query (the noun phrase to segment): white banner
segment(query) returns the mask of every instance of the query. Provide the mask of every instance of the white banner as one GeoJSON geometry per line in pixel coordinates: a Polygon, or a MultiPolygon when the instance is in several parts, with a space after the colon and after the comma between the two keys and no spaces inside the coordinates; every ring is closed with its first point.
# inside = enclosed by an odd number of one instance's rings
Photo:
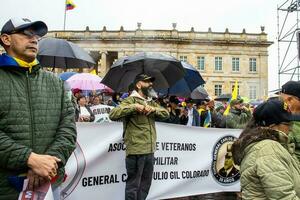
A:
{"type": "Polygon", "coordinates": [[[109,118],[109,113],[114,107],[106,105],[104,105],[100,104],[100,105],[91,106],[90,108],[92,112],[95,116],[95,118],[94,122],[97,123],[107,122],[111,122],[111,120],[109,118]]]}
{"type": "MultiPolygon", "coordinates": [[[[147,200],[153,200],[162,199],[226,191],[240,191],[239,177],[238,168],[232,164],[231,147],[233,140],[239,136],[241,130],[191,127],[161,123],[156,123],[157,133],[158,137],[155,164],[152,183],[147,200]]],[[[66,167],[67,179],[62,188],[64,198],[68,200],[80,200],[85,198],[90,200],[107,199],[120,200],[124,199],[125,182],[126,178],[125,159],[125,148],[122,141],[122,123],[114,123],[97,124],[83,123],[77,123],[78,137],[78,142],[76,150],[69,160],[66,167]]]]}

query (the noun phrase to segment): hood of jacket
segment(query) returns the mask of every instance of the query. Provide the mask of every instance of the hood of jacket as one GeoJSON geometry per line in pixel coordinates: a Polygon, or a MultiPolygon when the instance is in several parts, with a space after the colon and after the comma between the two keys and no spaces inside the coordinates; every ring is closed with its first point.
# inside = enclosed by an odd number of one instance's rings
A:
{"type": "Polygon", "coordinates": [[[147,98],[147,99],[142,97],[136,90],[133,90],[130,96],[133,97],[139,98],[143,100],[144,101],[148,101],[148,102],[152,100],[152,98],[148,97],[147,98]]]}
{"type": "Polygon", "coordinates": [[[289,148],[289,139],[287,135],[283,132],[271,129],[267,127],[255,127],[253,128],[245,129],[241,134],[238,140],[235,141],[232,146],[232,150],[234,162],[235,164],[240,165],[246,153],[246,148],[260,141],[268,139],[276,141],[283,145],[290,153],[292,153],[290,149],[289,148]]]}
{"type": "MultiPolygon", "coordinates": [[[[0,54],[0,69],[3,68],[19,69],[23,71],[27,71],[27,69],[22,67],[21,68],[19,64],[18,64],[14,58],[5,53],[4,52],[1,56],[0,54]]],[[[38,70],[39,68],[40,70],[40,66],[39,64],[33,67],[32,68],[32,72],[34,72],[38,70]]]]}

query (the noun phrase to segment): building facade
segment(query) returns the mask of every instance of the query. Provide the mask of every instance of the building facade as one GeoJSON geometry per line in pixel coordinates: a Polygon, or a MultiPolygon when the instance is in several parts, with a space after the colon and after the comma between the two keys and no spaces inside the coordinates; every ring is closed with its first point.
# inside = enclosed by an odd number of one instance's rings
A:
{"type": "Polygon", "coordinates": [[[238,82],[239,94],[253,99],[264,98],[268,93],[268,47],[273,43],[267,40],[267,35],[261,26],[261,33],[246,33],[245,29],[240,33],[232,33],[227,29],[223,32],[214,32],[210,29],[206,32],[196,32],[192,27],[190,31],[178,31],[174,23],[172,30],[143,30],[139,22],[136,30],[126,30],[122,27],[117,31],[108,31],[105,26],[101,31],[91,31],[88,27],[83,31],[50,31],[47,36],[66,39],[75,43],[87,50],[98,63],[97,71],[100,76],[104,76],[114,61],[121,57],[141,52],[157,52],[172,55],[180,60],[188,62],[198,69],[206,82],[205,87],[211,97],[215,97],[221,94],[231,93],[236,79],[238,82]]]}

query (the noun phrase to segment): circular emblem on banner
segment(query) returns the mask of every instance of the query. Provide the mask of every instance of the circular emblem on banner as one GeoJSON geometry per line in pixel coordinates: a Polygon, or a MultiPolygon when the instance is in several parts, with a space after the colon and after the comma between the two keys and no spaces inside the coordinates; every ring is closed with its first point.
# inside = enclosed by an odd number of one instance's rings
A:
{"type": "Polygon", "coordinates": [[[221,184],[224,185],[231,185],[240,179],[239,167],[234,164],[232,154],[232,146],[233,142],[237,139],[233,136],[224,136],[218,140],[213,149],[212,174],[216,181],[221,184]]]}

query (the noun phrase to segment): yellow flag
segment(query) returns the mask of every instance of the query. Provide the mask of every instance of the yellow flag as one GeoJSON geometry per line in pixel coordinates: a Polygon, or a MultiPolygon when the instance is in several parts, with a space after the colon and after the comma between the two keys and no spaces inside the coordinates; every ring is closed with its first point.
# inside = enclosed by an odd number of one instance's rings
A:
{"type": "Polygon", "coordinates": [[[95,69],[94,68],[91,72],[90,70],[90,74],[98,75],[97,74],[95,69]]]}
{"type": "Polygon", "coordinates": [[[224,116],[228,115],[230,108],[230,102],[233,100],[237,99],[238,95],[238,83],[236,80],[235,83],[234,88],[232,92],[232,96],[231,99],[229,99],[227,107],[223,114],[224,116]]]}

